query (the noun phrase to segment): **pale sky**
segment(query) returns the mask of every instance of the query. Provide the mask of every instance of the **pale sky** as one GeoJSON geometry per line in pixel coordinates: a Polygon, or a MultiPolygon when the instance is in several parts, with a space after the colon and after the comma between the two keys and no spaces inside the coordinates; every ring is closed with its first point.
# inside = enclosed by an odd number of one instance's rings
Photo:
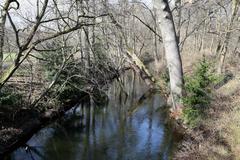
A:
{"type": "MultiPolygon", "coordinates": [[[[27,18],[32,18],[32,20],[35,20],[37,8],[36,6],[37,2],[37,0],[18,0],[20,3],[20,7],[17,11],[13,10],[11,11],[12,13],[12,17],[15,23],[18,23],[18,25],[22,25],[20,24],[23,23],[23,19],[18,15],[21,15],[27,18]]],[[[150,7],[151,7],[152,1],[153,0],[141,0],[141,2],[143,2],[150,7]]],[[[1,6],[2,6],[5,0],[0,0],[0,2],[1,6]]],[[[110,0],[111,3],[117,2],[117,0],[110,0]]],[[[57,0],[58,2],[61,1],[62,1],[64,5],[64,0],[57,0]]],[[[42,2],[45,0],[39,0],[42,2]]],[[[13,3],[12,5],[17,5],[13,3]]],[[[51,3],[51,0],[48,2],[51,3]]]]}

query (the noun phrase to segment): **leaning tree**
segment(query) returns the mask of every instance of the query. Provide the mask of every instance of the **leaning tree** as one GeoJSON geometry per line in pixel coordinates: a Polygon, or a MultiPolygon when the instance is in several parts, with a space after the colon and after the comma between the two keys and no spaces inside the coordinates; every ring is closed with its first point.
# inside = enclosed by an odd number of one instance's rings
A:
{"type": "Polygon", "coordinates": [[[182,63],[177,39],[176,32],[174,24],[173,19],[169,5],[168,0],[154,0],[153,5],[154,3],[154,7],[156,10],[157,21],[159,29],[161,32],[165,50],[165,55],[169,72],[170,80],[170,90],[171,92],[170,97],[172,100],[172,104],[174,108],[175,109],[179,109],[181,105],[180,100],[182,96],[183,84],[183,76],[182,63]]]}

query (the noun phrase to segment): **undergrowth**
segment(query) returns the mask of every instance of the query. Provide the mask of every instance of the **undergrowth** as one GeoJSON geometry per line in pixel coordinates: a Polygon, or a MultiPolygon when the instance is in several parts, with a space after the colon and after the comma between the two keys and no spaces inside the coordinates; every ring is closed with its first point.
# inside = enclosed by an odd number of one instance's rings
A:
{"type": "Polygon", "coordinates": [[[20,93],[18,93],[10,89],[5,87],[6,88],[3,88],[0,92],[0,106],[18,106],[22,104],[22,99],[23,99],[20,93]]]}
{"type": "Polygon", "coordinates": [[[182,118],[184,123],[193,128],[198,126],[199,122],[203,119],[211,101],[211,91],[213,88],[214,84],[216,84],[220,79],[221,78],[214,74],[212,64],[209,62],[204,58],[195,66],[195,68],[192,74],[185,77],[185,88],[186,94],[183,98],[182,100],[185,107],[183,110],[182,118]]]}

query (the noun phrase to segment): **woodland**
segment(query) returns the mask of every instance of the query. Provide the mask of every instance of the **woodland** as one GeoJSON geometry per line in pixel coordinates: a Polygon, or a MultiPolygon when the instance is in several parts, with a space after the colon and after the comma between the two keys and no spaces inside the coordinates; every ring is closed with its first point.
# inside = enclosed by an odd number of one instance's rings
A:
{"type": "MultiPolygon", "coordinates": [[[[54,123],[60,119],[77,104],[89,102],[86,108],[92,103],[98,110],[102,105],[119,102],[111,100],[109,92],[114,84],[119,88],[115,92],[126,99],[135,94],[144,95],[140,99],[141,103],[151,95],[160,94],[165,105],[159,110],[164,110],[166,125],[171,126],[171,135],[173,135],[173,146],[167,158],[151,157],[146,159],[200,159],[235,160],[239,159],[240,145],[240,62],[240,0],[234,0],[78,0],[0,0],[0,155],[0,159],[10,159],[11,155],[16,149],[25,147],[26,152],[31,152],[27,143],[30,138],[40,130],[50,124],[54,123]],[[136,88],[146,87],[148,92],[128,90],[128,83],[136,84],[135,78],[142,82],[136,88]]],[[[134,112],[140,108],[131,102],[130,108],[134,108],[134,112]]],[[[120,156],[115,159],[127,159],[120,156]]],[[[139,159],[134,156],[128,159],[139,159]]],[[[111,156],[103,159],[115,158],[111,156]]],[[[96,159],[88,157],[84,159],[96,159]]]]}

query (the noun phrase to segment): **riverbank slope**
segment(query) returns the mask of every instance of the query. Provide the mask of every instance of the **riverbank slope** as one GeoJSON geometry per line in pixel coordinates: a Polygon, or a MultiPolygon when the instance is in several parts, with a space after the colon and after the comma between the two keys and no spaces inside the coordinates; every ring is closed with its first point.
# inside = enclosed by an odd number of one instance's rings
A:
{"type": "Polygon", "coordinates": [[[240,115],[240,76],[236,67],[232,68],[227,69],[233,73],[234,77],[220,88],[214,90],[213,93],[212,101],[206,116],[202,119],[200,124],[197,128],[191,129],[189,128],[185,130],[183,141],[179,142],[173,159],[178,160],[182,159],[187,160],[197,160],[195,159],[204,160],[239,160],[240,158],[240,115]]]}

